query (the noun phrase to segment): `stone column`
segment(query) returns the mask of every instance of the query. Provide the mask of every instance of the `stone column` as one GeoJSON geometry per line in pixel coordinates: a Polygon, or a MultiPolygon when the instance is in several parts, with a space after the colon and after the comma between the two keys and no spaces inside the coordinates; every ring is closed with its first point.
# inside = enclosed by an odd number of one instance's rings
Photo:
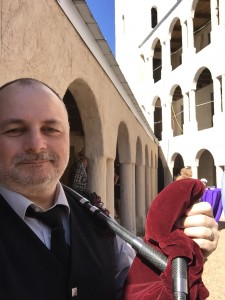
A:
{"type": "Polygon", "coordinates": [[[198,177],[198,166],[192,166],[192,177],[195,179],[199,178],[198,177]]]}
{"type": "Polygon", "coordinates": [[[103,157],[90,157],[89,161],[88,170],[88,187],[91,192],[95,192],[99,195],[106,206],[108,206],[107,200],[106,197],[106,159],[103,157]]]}
{"type": "Polygon", "coordinates": [[[187,42],[188,46],[188,49],[193,50],[195,51],[194,44],[194,33],[193,20],[190,16],[187,20],[187,32],[188,44],[187,42]]]}
{"type": "Polygon", "coordinates": [[[181,22],[182,34],[182,41],[183,55],[185,55],[186,50],[187,52],[188,42],[188,35],[187,28],[187,24],[188,23],[184,22],[182,24],[181,22]]]}
{"type": "Polygon", "coordinates": [[[211,11],[211,31],[213,32],[217,27],[219,22],[218,17],[218,1],[216,0],[212,0],[210,1],[211,11]]]}
{"type": "Polygon", "coordinates": [[[189,94],[190,108],[190,124],[192,129],[196,131],[197,129],[196,111],[196,103],[195,94],[195,90],[190,90],[189,94]]]}
{"type": "Polygon", "coordinates": [[[151,55],[149,57],[148,67],[151,72],[150,77],[149,75],[150,83],[154,83],[153,70],[153,57],[154,53],[155,52],[151,51],[151,55]]]}
{"type": "Polygon", "coordinates": [[[135,199],[134,198],[135,193],[134,182],[134,165],[130,163],[123,163],[121,164],[120,165],[120,198],[121,204],[120,202],[121,212],[121,219],[120,221],[121,225],[134,234],[136,234],[136,230],[134,206],[135,199]]]}
{"type": "Polygon", "coordinates": [[[151,181],[150,172],[150,168],[149,166],[145,166],[145,213],[147,213],[148,209],[150,206],[152,200],[151,195],[151,181]]]}
{"type": "Polygon", "coordinates": [[[136,191],[136,216],[136,225],[137,235],[143,235],[144,231],[145,213],[145,193],[144,182],[145,184],[144,175],[144,166],[142,165],[136,165],[135,181],[136,191]]]}
{"type": "Polygon", "coordinates": [[[189,98],[187,94],[185,93],[183,96],[183,105],[184,115],[184,119],[183,130],[184,134],[186,133],[189,123],[190,119],[189,121],[189,98]]]}
{"type": "Polygon", "coordinates": [[[221,25],[225,25],[225,1],[223,0],[219,0],[219,24],[221,25]]]}
{"type": "Polygon", "coordinates": [[[107,170],[106,175],[107,173],[106,182],[106,201],[101,200],[105,203],[105,205],[109,210],[112,216],[113,214],[114,216],[114,198],[115,200],[114,193],[114,160],[112,159],[108,159],[107,162],[107,170]]]}
{"type": "Polygon", "coordinates": [[[151,194],[152,202],[158,193],[158,178],[157,180],[158,176],[157,171],[158,171],[156,167],[155,162],[151,167],[150,169],[151,173],[151,181],[152,185],[151,194]]]}
{"type": "Polygon", "coordinates": [[[171,72],[172,68],[171,64],[171,60],[170,45],[170,40],[169,38],[163,42],[162,45],[162,68],[162,76],[164,77],[171,72]]]}
{"type": "Polygon", "coordinates": [[[169,102],[168,100],[165,105],[164,103],[162,106],[162,121],[163,119],[162,128],[162,140],[166,139],[166,140],[172,137],[173,137],[173,133],[171,123],[171,98],[169,102]]]}
{"type": "Polygon", "coordinates": [[[214,78],[213,81],[213,86],[214,102],[214,114],[215,116],[221,113],[221,88],[220,81],[216,78],[214,78]]]}
{"type": "Polygon", "coordinates": [[[220,166],[216,166],[216,186],[217,188],[221,188],[223,175],[223,172],[220,166]]]}

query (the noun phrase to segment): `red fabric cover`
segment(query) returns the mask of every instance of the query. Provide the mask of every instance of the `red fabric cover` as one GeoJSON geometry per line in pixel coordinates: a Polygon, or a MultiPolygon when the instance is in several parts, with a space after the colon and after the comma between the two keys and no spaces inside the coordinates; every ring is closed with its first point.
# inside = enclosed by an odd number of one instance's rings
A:
{"type": "Polygon", "coordinates": [[[198,245],[184,234],[182,230],[178,229],[174,226],[176,221],[185,214],[186,209],[200,198],[204,192],[204,186],[199,180],[193,179],[181,179],[170,184],[161,192],[158,195],[153,202],[148,212],[146,223],[146,231],[144,240],[153,247],[163,253],[168,257],[168,264],[164,272],[160,274],[154,267],[149,267],[137,257],[135,259],[130,269],[124,291],[124,300],[148,300],[146,299],[168,300],[173,299],[172,286],[172,270],[171,263],[172,259],[180,256],[188,258],[188,274],[189,294],[190,300],[200,299],[206,299],[209,294],[201,279],[203,268],[203,255],[198,245]]]}

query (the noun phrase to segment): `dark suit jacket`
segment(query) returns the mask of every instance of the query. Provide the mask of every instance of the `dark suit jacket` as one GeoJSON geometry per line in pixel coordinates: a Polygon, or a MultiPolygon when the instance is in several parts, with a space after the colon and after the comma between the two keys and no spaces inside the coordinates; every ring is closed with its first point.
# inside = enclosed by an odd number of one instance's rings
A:
{"type": "Polygon", "coordinates": [[[70,299],[81,300],[111,300],[115,299],[115,289],[114,285],[115,265],[112,240],[103,235],[100,227],[92,218],[69,194],[67,196],[71,211],[70,218],[71,246],[71,267],[69,279],[67,277],[58,261],[27,225],[12,209],[0,195],[0,299],[5,300],[66,300],[70,299]],[[77,296],[71,298],[73,288],[77,288],[77,296]]]}

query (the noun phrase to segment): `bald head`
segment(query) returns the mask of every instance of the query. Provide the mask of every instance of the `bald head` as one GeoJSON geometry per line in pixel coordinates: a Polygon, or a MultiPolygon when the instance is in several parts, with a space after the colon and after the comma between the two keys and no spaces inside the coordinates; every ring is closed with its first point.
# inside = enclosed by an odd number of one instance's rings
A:
{"type": "Polygon", "coordinates": [[[44,86],[50,90],[62,101],[62,100],[58,94],[50,87],[46,84],[36,79],[30,78],[21,78],[8,82],[0,87],[0,96],[2,91],[10,87],[18,85],[25,86],[44,86]]]}
{"type": "MultiPolygon", "coordinates": [[[[11,93],[16,93],[19,87],[19,89],[35,89],[36,91],[41,90],[45,91],[47,93],[60,101],[62,107],[68,119],[68,113],[64,103],[62,99],[57,92],[52,89],[51,87],[44,83],[36,79],[30,78],[20,78],[15,80],[14,80],[7,83],[0,87],[0,101],[3,99],[7,99],[11,93]]],[[[39,101],[42,101],[41,97],[39,101]]],[[[1,106],[1,102],[0,102],[0,106],[1,106]]]]}

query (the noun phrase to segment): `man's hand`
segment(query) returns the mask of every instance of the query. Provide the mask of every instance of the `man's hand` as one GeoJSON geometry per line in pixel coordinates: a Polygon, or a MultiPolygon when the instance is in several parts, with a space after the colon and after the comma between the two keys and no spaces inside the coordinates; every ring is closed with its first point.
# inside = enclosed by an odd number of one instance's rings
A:
{"type": "Polygon", "coordinates": [[[212,208],[209,203],[205,202],[201,202],[195,204],[190,208],[186,211],[186,217],[179,219],[177,223],[177,227],[184,230],[184,233],[195,241],[199,245],[202,250],[203,254],[205,258],[211,254],[216,248],[218,243],[219,237],[218,224],[213,217],[213,213],[212,208]]]}

